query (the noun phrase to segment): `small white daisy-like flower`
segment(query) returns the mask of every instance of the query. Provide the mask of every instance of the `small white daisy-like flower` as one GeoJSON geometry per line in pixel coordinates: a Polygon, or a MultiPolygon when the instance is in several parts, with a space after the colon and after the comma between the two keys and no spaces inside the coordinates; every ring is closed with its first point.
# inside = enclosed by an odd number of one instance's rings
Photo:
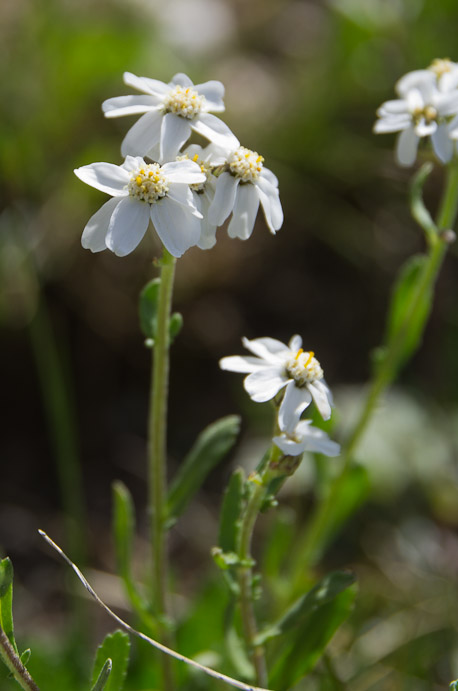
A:
{"type": "Polygon", "coordinates": [[[384,102],[377,112],[379,119],[374,126],[374,133],[400,132],[397,143],[396,156],[400,166],[410,166],[415,162],[419,140],[430,135],[434,152],[442,163],[448,162],[453,154],[454,145],[450,137],[450,129],[451,117],[458,113],[458,67],[449,61],[434,61],[429,69],[410,72],[402,77],[396,84],[396,90],[400,98],[384,102]]]}
{"type": "Polygon", "coordinates": [[[74,172],[84,182],[112,196],[90,219],[82,234],[82,246],[94,252],[110,249],[118,256],[125,256],[134,250],[141,241],[151,220],[164,246],[174,257],[180,257],[185,251],[199,242],[201,231],[201,215],[194,205],[190,185],[203,183],[206,179],[199,166],[191,161],[177,161],[164,164],[146,163],[143,158],[128,156],[121,166],[108,163],[95,163],[78,168],[74,172]]]}
{"type": "Polygon", "coordinates": [[[221,165],[225,162],[225,156],[224,152],[213,144],[209,144],[204,148],[198,145],[191,145],[184,150],[183,155],[178,157],[178,159],[192,160],[200,166],[202,172],[205,176],[205,181],[196,185],[191,185],[191,189],[193,197],[193,203],[203,216],[201,223],[201,236],[197,244],[200,249],[209,249],[215,245],[217,225],[210,222],[208,212],[209,208],[214,197],[217,178],[215,176],[213,172],[215,168],[221,165]]]}
{"type": "Polygon", "coordinates": [[[283,213],[279,197],[278,181],[275,175],[263,165],[264,158],[256,152],[241,146],[236,146],[227,157],[223,172],[218,176],[215,195],[209,211],[209,217],[211,222],[221,225],[232,212],[232,218],[228,227],[228,233],[230,237],[237,237],[243,240],[249,238],[252,232],[260,203],[269,229],[274,235],[283,223],[283,213]]]}
{"type": "Polygon", "coordinates": [[[226,124],[210,112],[224,112],[224,87],[222,83],[215,80],[196,85],[184,74],[176,74],[168,84],[152,79],[136,76],[126,71],[123,82],[143,93],[139,95],[124,96],[107,99],[102,105],[105,116],[110,118],[134,114],[143,114],[128,132],[122,143],[121,150],[122,155],[147,156],[157,161],[169,161],[175,158],[181,148],[194,131],[211,141],[226,149],[234,148],[238,141],[226,124]]]}
{"type": "Polygon", "coordinates": [[[285,391],[281,402],[278,417],[280,429],[286,430],[299,419],[302,412],[313,400],[321,416],[326,420],[331,416],[332,395],[324,379],[323,371],[313,352],[303,350],[300,336],[294,335],[287,346],[278,340],[266,337],[250,340],[244,338],[242,344],[256,356],[229,356],[220,360],[220,367],[225,370],[249,374],[244,381],[244,387],[254,402],[264,402],[274,398],[284,387],[285,391]]]}
{"type": "Polygon", "coordinates": [[[296,456],[300,455],[304,452],[320,453],[327,456],[332,457],[338,456],[340,452],[340,445],[330,439],[324,431],[311,425],[311,420],[301,420],[294,424],[290,425],[289,427],[281,430],[281,434],[273,438],[274,443],[285,455],[292,456],[296,456]]]}

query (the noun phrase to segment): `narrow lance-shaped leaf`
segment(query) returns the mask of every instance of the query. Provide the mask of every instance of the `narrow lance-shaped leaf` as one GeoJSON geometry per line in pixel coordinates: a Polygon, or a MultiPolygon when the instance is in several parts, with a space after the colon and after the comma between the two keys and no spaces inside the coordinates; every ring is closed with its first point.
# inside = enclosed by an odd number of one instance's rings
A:
{"type": "MultiPolygon", "coordinates": [[[[150,347],[154,346],[157,330],[157,317],[159,293],[161,280],[159,278],[155,278],[148,283],[143,289],[140,294],[139,305],[139,310],[140,326],[142,331],[146,338],[146,345],[150,347]]],[[[182,315],[178,313],[175,313],[170,316],[169,329],[170,344],[175,339],[182,327],[183,322],[182,315]]]]}
{"type": "Polygon", "coordinates": [[[232,475],[225,491],[223,501],[220,518],[218,543],[223,552],[235,552],[237,547],[238,537],[240,526],[240,520],[243,503],[243,492],[245,479],[243,469],[237,469],[232,475]]]}
{"type": "Polygon", "coordinates": [[[103,691],[108,681],[112,668],[112,660],[108,658],[103,666],[101,671],[94,685],[90,691],[103,691]]]}
{"type": "Polygon", "coordinates": [[[103,688],[107,691],[122,691],[127,670],[130,650],[130,640],[128,634],[119,630],[106,636],[103,642],[99,647],[96,654],[92,678],[93,688],[100,678],[103,670],[109,659],[112,663],[111,672],[103,688]]]}
{"type": "Polygon", "coordinates": [[[15,641],[12,609],[13,587],[13,574],[14,576],[12,561],[7,557],[0,561],[0,626],[8,638],[16,653],[18,653],[18,649],[15,641]]]}
{"type": "Polygon", "coordinates": [[[298,599],[285,613],[279,620],[259,633],[255,641],[255,645],[262,645],[269,639],[282,635],[286,632],[299,625],[312,613],[334,599],[342,592],[351,586],[355,581],[355,575],[349,572],[337,571],[327,575],[307,593],[298,599]]]}
{"type": "Polygon", "coordinates": [[[240,427],[240,418],[236,416],[227,416],[210,425],[200,434],[191,450],[181,465],[171,484],[168,496],[167,507],[167,519],[175,519],[183,512],[192,497],[200,487],[208,474],[222,459],[235,443],[240,427]]]}

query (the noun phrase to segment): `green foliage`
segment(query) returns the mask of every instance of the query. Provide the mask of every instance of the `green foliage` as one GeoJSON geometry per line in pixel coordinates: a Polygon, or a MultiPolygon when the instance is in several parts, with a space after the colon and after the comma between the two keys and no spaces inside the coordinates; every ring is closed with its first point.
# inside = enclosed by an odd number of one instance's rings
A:
{"type": "Polygon", "coordinates": [[[282,616],[278,621],[267,627],[259,633],[254,644],[261,645],[271,639],[280,636],[294,628],[302,625],[304,621],[317,611],[329,603],[336,599],[339,594],[348,588],[355,582],[355,577],[353,573],[338,571],[327,575],[307,593],[297,600],[282,616]]]}
{"type": "Polygon", "coordinates": [[[112,669],[112,660],[108,658],[104,664],[96,681],[91,691],[103,691],[107,683],[111,673],[112,669]]]}
{"type": "Polygon", "coordinates": [[[388,314],[387,327],[386,348],[392,348],[395,343],[399,342],[396,352],[396,359],[392,366],[394,372],[413,354],[420,344],[424,328],[431,309],[433,296],[431,290],[424,291],[419,300],[419,285],[422,279],[428,261],[426,255],[416,255],[408,259],[401,271],[395,284],[388,314]]]}
{"type": "Polygon", "coordinates": [[[413,217],[425,232],[427,238],[432,239],[437,235],[437,227],[424,203],[422,194],[424,185],[426,181],[433,169],[433,163],[425,163],[420,169],[413,179],[411,186],[411,212],[413,217]]]}
{"type": "MultiPolygon", "coordinates": [[[[312,670],[336,631],[351,613],[356,593],[356,585],[348,583],[342,591],[337,586],[334,595],[331,599],[323,598],[323,604],[318,604],[315,609],[311,611],[310,615],[302,618],[283,646],[277,661],[274,665],[269,681],[269,685],[279,691],[286,691],[312,670]]],[[[341,575],[336,582],[339,586],[341,575]]],[[[340,584],[344,584],[345,576],[340,584]]]]}
{"type": "Polygon", "coordinates": [[[232,475],[229,483],[225,491],[223,501],[220,519],[218,543],[224,553],[235,552],[237,545],[240,526],[240,519],[243,502],[243,498],[245,479],[243,469],[237,469],[232,475]]]}
{"type": "Polygon", "coordinates": [[[208,426],[198,437],[195,443],[181,465],[170,486],[167,503],[167,518],[174,520],[182,513],[193,496],[200,487],[208,474],[224,457],[235,443],[240,429],[240,418],[236,416],[227,416],[208,426]]]}
{"type": "MultiPolygon", "coordinates": [[[[139,310],[140,326],[142,331],[146,338],[146,346],[153,347],[156,336],[157,328],[157,313],[160,284],[160,278],[155,278],[146,285],[141,292],[139,302],[139,310]]],[[[170,316],[169,329],[170,344],[171,344],[182,328],[183,320],[181,314],[175,313],[170,316]]]]}
{"type": "Polygon", "coordinates": [[[122,691],[127,670],[130,651],[130,641],[129,636],[124,632],[119,630],[106,636],[103,642],[99,647],[96,654],[92,678],[92,691],[103,689],[106,691],[122,691]],[[111,660],[111,670],[109,663],[111,660]]]}
{"type": "Polygon", "coordinates": [[[7,557],[0,561],[0,626],[8,638],[16,653],[19,654],[14,635],[14,630],[12,608],[13,586],[13,574],[14,576],[12,561],[7,557]]]}

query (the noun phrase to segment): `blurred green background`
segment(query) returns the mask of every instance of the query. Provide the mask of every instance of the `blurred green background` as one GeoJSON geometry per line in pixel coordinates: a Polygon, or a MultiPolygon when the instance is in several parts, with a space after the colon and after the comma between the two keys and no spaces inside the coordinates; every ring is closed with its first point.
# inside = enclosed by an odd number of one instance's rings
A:
{"type": "MultiPolygon", "coordinates": [[[[171,533],[176,589],[184,600],[197,592],[204,573],[214,573],[208,551],[216,540],[216,519],[222,490],[233,466],[257,452],[269,435],[268,411],[249,402],[239,377],[218,371],[218,358],[241,352],[240,338],[269,335],[285,341],[298,332],[315,352],[336,395],[337,416],[343,429],[355,409],[370,371],[370,351],[383,340],[385,312],[396,271],[409,256],[423,249],[422,235],[408,214],[407,195],[412,171],[396,168],[393,156],[394,137],[371,135],[376,107],[393,96],[393,84],[404,72],[427,66],[436,56],[458,60],[458,6],[454,0],[170,0],[166,3],[153,0],[2,0],[0,7],[0,59],[3,66],[0,138],[0,366],[3,394],[0,503],[0,554],[11,555],[17,572],[16,609],[18,635],[51,648],[69,617],[64,576],[36,534],[40,526],[62,543],[66,535],[56,457],[80,459],[87,544],[73,547],[99,574],[107,598],[116,603],[120,588],[102,573],[115,571],[110,536],[111,482],[120,477],[133,491],[139,514],[139,561],[145,548],[145,443],[150,357],[137,326],[138,291],[154,274],[152,260],[161,251],[152,231],[134,254],[120,260],[107,251],[95,256],[80,247],[83,225],[107,197],[77,181],[72,169],[96,161],[120,162],[119,143],[134,119],[104,120],[99,104],[108,97],[131,93],[122,83],[123,70],[167,81],[178,71],[185,71],[195,83],[218,78],[226,85],[226,121],[244,145],[259,151],[279,178],[286,223],[275,238],[270,236],[261,215],[248,242],[230,241],[222,228],[212,251],[190,250],[178,264],[174,307],[183,313],[184,328],[172,350],[169,446],[173,470],[201,428],[223,414],[244,412],[243,436],[236,455],[210,477],[200,500],[171,533]]],[[[359,577],[361,593],[353,620],[333,641],[338,677],[357,691],[368,689],[445,689],[458,674],[458,607],[456,603],[458,500],[456,462],[458,446],[458,275],[453,247],[440,277],[434,309],[422,347],[402,375],[398,391],[388,396],[357,456],[369,470],[372,494],[327,554],[325,566],[352,566],[359,577]]],[[[280,517],[286,527],[306,519],[313,473],[305,467],[286,491],[280,517]]],[[[444,176],[438,166],[427,183],[426,201],[435,210],[444,176]]],[[[320,667],[306,689],[324,688],[320,667]]],[[[67,479],[70,504],[79,478],[67,479]]],[[[267,539],[273,524],[267,520],[259,532],[267,539]]],[[[100,617],[95,632],[111,626],[100,617]]],[[[10,688],[2,675],[0,688],[10,688]]]]}

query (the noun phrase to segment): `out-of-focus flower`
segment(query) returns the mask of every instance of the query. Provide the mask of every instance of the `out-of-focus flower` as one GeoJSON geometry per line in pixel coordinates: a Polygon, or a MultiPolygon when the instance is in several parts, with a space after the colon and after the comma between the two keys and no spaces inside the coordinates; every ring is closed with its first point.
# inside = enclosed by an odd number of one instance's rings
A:
{"type": "Polygon", "coordinates": [[[303,350],[300,336],[294,335],[287,346],[278,340],[266,337],[250,340],[244,338],[242,344],[256,356],[229,356],[220,360],[221,369],[249,374],[244,381],[244,387],[254,401],[263,402],[272,399],[285,387],[285,392],[281,402],[278,417],[280,429],[290,429],[291,424],[295,424],[303,411],[313,401],[324,420],[329,419],[331,413],[332,395],[323,378],[323,371],[313,352],[303,350]]]}
{"type": "Polygon", "coordinates": [[[450,137],[451,121],[453,116],[458,115],[458,66],[450,61],[444,60],[435,60],[428,69],[409,72],[398,81],[395,88],[400,98],[384,102],[377,112],[379,117],[374,126],[374,133],[399,132],[396,150],[396,157],[401,166],[410,166],[415,162],[419,140],[424,137],[431,136],[432,146],[437,157],[445,164],[453,156],[454,144],[450,137]]]}
{"type": "Polygon", "coordinates": [[[78,168],[74,172],[84,182],[112,196],[90,219],[82,234],[82,246],[96,253],[107,248],[119,256],[125,256],[134,250],[141,241],[151,220],[164,246],[174,257],[180,257],[185,251],[199,242],[201,231],[201,215],[194,205],[190,185],[205,183],[205,176],[197,164],[188,160],[170,162],[161,166],[156,163],[148,164],[140,157],[127,156],[122,166],[106,163],[95,163],[78,168]]]}
{"type": "Polygon", "coordinates": [[[143,114],[128,132],[122,143],[121,150],[122,155],[147,156],[156,161],[164,162],[174,159],[181,148],[189,138],[193,130],[207,139],[228,150],[238,145],[238,141],[226,124],[210,112],[224,112],[224,87],[222,83],[215,80],[196,85],[185,74],[177,73],[168,85],[158,80],[135,76],[127,71],[124,75],[124,82],[143,94],[117,97],[106,100],[102,105],[105,116],[110,118],[134,114],[143,114]]]}
{"type": "Polygon", "coordinates": [[[232,212],[232,218],[228,227],[228,233],[230,237],[237,237],[243,240],[249,238],[252,232],[260,202],[263,209],[266,221],[270,231],[274,234],[281,226],[283,222],[283,213],[279,197],[278,181],[275,175],[263,165],[264,158],[256,152],[237,145],[227,157],[225,165],[217,180],[215,196],[209,210],[210,221],[220,226],[232,212]]]}
{"type": "Polygon", "coordinates": [[[293,456],[297,456],[306,451],[320,453],[332,457],[338,456],[340,452],[340,445],[329,439],[328,435],[322,430],[311,425],[311,420],[301,420],[295,424],[291,424],[288,428],[281,429],[281,434],[273,438],[274,444],[286,455],[293,456]]]}

